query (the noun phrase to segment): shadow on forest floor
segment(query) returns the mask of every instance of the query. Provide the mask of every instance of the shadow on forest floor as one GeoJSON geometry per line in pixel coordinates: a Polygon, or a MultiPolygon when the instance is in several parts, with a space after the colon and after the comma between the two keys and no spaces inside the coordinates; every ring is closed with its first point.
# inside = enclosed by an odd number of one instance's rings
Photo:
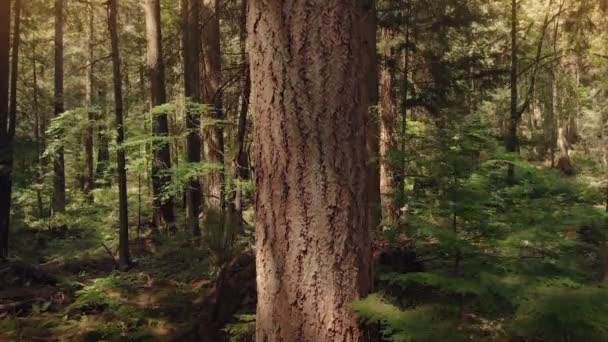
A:
{"type": "MultiPolygon", "coordinates": [[[[132,241],[132,253],[137,266],[126,272],[115,271],[115,261],[102,246],[102,240],[92,241],[91,236],[85,230],[69,229],[61,233],[21,229],[14,237],[22,241],[33,241],[27,245],[23,260],[0,264],[0,340],[19,341],[84,341],[117,340],[144,341],[171,340],[185,331],[191,331],[198,322],[201,302],[212,284],[210,280],[216,271],[210,263],[208,254],[202,248],[193,248],[185,236],[162,237],[156,243],[149,238],[132,241]],[[58,255],[53,247],[59,243],[62,247],[63,255],[58,255]],[[27,258],[34,249],[36,257],[27,258]]],[[[115,247],[110,244],[109,249],[115,252],[115,247]]]]}

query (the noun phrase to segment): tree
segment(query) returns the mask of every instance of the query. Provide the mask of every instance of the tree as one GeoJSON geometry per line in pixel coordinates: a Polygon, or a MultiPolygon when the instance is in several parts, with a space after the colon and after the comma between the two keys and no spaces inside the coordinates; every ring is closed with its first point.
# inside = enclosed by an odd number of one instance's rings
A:
{"type": "Polygon", "coordinates": [[[225,206],[224,191],[224,175],[223,171],[224,161],[224,143],[223,130],[218,120],[223,120],[222,87],[220,33],[220,5],[219,0],[202,0],[201,16],[203,28],[201,33],[203,58],[201,83],[202,99],[204,103],[210,106],[209,117],[216,122],[206,126],[203,133],[205,158],[207,162],[216,163],[222,167],[218,170],[210,170],[204,182],[206,204],[208,208],[219,212],[223,211],[225,206]]]}
{"type": "Polygon", "coordinates": [[[4,1],[0,3],[0,259],[4,259],[8,257],[8,239],[9,235],[12,187],[12,182],[11,177],[13,160],[12,139],[9,135],[9,115],[8,111],[9,101],[9,61],[10,39],[10,1],[4,1]]]}
{"type": "MultiPolygon", "coordinates": [[[[55,67],[54,80],[54,113],[56,117],[60,115],[64,112],[64,39],[64,0],[55,0],[55,58],[54,63],[55,67]]],[[[55,151],[53,164],[54,168],[54,179],[53,212],[63,212],[66,206],[65,179],[65,167],[63,147],[60,147],[55,151]]]]}
{"type": "Polygon", "coordinates": [[[94,80],[94,46],[95,33],[94,12],[92,2],[88,6],[89,13],[88,26],[89,41],[88,46],[88,61],[86,87],[85,102],[88,112],[88,123],[86,129],[84,140],[85,160],[85,171],[83,175],[83,192],[88,199],[93,200],[91,190],[92,192],[94,185],[94,137],[94,129],[95,113],[93,110],[93,94],[94,88],[93,84],[94,80]]]}
{"type": "Polygon", "coordinates": [[[395,155],[398,149],[396,131],[395,127],[397,119],[394,83],[396,56],[395,48],[393,47],[395,35],[393,30],[387,27],[382,29],[383,51],[384,62],[381,69],[380,78],[380,99],[379,103],[380,117],[380,142],[381,170],[380,189],[382,196],[382,215],[384,220],[390,225],[396,224],[398,217],[398,209],[396,205],[396,188],[399,183],[395,180],[398,174],[398,164],[395,155]]]}
{"type": "MultiPolygon", "coordinates": [[[[199,20],[200,6],[198,0],[182,0],[183,41],[184,75],[185,95],[188,102],[186,124],[188,130],[187,141],[187,160],[191,163],[197,163],[201,161],[200,118],[200,112],[197,106],[193,105],[200,103],[199,76],[200,38],[199,20]]],[[[187,208],[188,224],[190,229],[194,236],[200,236],[199,219],[199,215],[201,203],[201,189],[200,180],[197,178],[191,180],[187,194],[187,208]]]]}
{"type": "Polygon", "coordinates": [[[166,103],[165,74],[162,52],[162,42],[160,0],[146,0],[144,6],[146,25],[147,49],[147,66],[151,83],[151,98],[153,121],[153,134],[158,139],[153,148],[154,158],[152,165],[153,190],[154,202],[153,224],[155,228],[159,228],[163,223],[170,228],[174,227],[175,221],[172,198],[162,199],[162,192],[171,181],[171,175],[167,173],[171,168],[170,146],[166,140],[169,133],[167,113],[157,107],[166,103]]]}
{"type": "Polygon", "coordinates": [[[240,45],[241,63],[243,69],[240,82],[240,103],[235,151],[236,151],[233,163],[233,171],[236,182],[236,188],[233,193],[232,205],[237,213],[241,216],[242,208],[242,192],[240,182],[249,178],[249,160],[247,152],[246,140],[247,136],[247,128],[251,83],[250,71],[246,48],[247,22],[247,14],[248,0],[241,0],[241,13],[242,11],[240,26],[240,45]]]}
{"type": "Polygon", "coordinates": [[[119,40],[117,25],[117,20],[118,0],[108,0],[108,25],[110,34],[112,61],[115,108],[115,113],[117,140],[117,164],[119,199],[119,220],[120,224],[119,233],[119,260],[122,267],[128,267],[130,263],[129,246],[129,238],[128,215],[126,161],[125,154],[125,149],[123,145],[125,138],[125,133],[123,115],[122,72],[121,74],[119,40]]]}
{"type": "Polygon", "coordinates": [[[375,10],[373,1],[348,2],[333,0],[321,2],[305,1],[297,7],[290,1],[267,0],[250,2],[248,22],[249,47],[252,81],[252,109],[255,114],[255,141],[257,204],[256,235],[257,271],[257,300],[256,341],[365,341],[366,337],[350,307],[353,301],[366,295],[371,289],[371,252],[367,182],[369,155],[366,146],[366,127],[374,93],[371,80],[375,77],[375,10]]]}

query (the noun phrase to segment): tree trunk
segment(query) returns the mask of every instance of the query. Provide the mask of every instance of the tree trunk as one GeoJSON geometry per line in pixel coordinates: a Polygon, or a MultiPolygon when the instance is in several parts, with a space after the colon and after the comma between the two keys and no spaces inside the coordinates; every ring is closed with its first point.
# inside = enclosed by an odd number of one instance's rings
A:
{"type": "Polygon", "coordinates": [[[251,88],[251,82],[250,71],[246,48],[247,22],[247,14],[248,0],[241,0],[241,7],[242,15],[241,20],[240,43],[241,62],[243,70],[241,77],[241,87],[239,117],[238,117],[236,142],[235,147],[236,152],[233,163],[233,176],[235,180],[236,186],[233,193],[232,205],[237,214],[241,217],[243,208],[242,199],[243,193],[241,187],[241,182],[249,178],[249,161],[246,142],[247,138],[247,121],[251,88]]]}
{"type": "Polygon", "coordinates": [[[37,43],[34,38],[34,42],[31,61],[32,61],[33,102],[34,118],[35,119],[34,126],[34,135],[36,147],[36,163],[37,167],[36,174],[36,185],[37,202],[39,217],[41,219],[44,215],[44,210],[42,196],[43,173],[42,156],[42,152],[44,148],[43,140],[40,133],[41,132],[42,122],[46,119],[41,116],[38,97],[38,84],[37,59],[36,47],[37,43]]]}
{"type": "MultiPolygon", "coordinates": [[[[186,123],[188,131],[187,142],[187,160],[191,163],[199,163],[201,159],[200,120],[200,111],[189,103],[200,104],[200,87],[199,72],[200,44],[199,40],[200,34],[199,22],[200,6],[198,0],[182,0],[183,41],[184,72],[185,95],[188,102],[188,109],[186,123]]],[[[187,217],[189,229],[195,237],[200,236],[199,217],[201,202],[201,188],[200,179],[191,179],[186,196],[187,200],[187,217]]]]}
{"type": "Polygon", "coordinates": [[[368,173],[366,139],[369,108],[373,100],[372,75],[375,71],[375,34],[373,1],[348,2],[333,0],[318,2],[309,0],[301,2],[270,0],[259,0],[250,2],[248,27],[252,82],[252,109],[255,114],[255,144],[257,199],[256,248],[258,289],[256,341],[366,341],[366,334],[350,307],[353,301],[368,294],[371,288],[371,252],[367,179],[368,173]]]}
{"type": "MultiPolygon", "coordinates": [[[[202,4],[201,15],[203,27],[201,34],[202,42],[202,55],[203,56],[201,86],[203,102],[209,106],[209,113],[208,117],[212,120],[223,120],[221,61],[219,17],[220,13],[219,0],[203,0],[202,4]]],[[[219,164],[222,169],[210,171],[204,182],[204,195],[207,207],[212,210],[222,212],[225,206],[224,193],[224,142],[222,124],[217,122],[211,125],[207,125],[203,130],[204,148],[205,161],[219,164]]]]}
{"type": "Polygon", "coordinates": [[[9,61],[10,39],[10,1],[2,1],[0,4],[0,259],[6,259],[8,256],[8,240],[10,221],[11,195],[12,185],[11,179],[13,155],[11,140],[8,134],[9,129],[7,125],[8,121],[9,89],[9,61]]]}
{"type": "Polygon", "coordinates": [[[10,138],[14,137],[16,124],[17,104],[17,86],[19,71],[19,53],[21,37],[20,38],[21,14],[21,0],[14,0],[14,17],[13,34],[12,51],[10,81],[10,98],[9,119],[8,134],[10,138]]]}
{"type": "Polygon", "coordinates": [[[106,90],[105,88],[105,84],[99,84],[100,88],[103,87],[99,92],[99,96],[97,100],[99,101],[100,112],[99,117],[95,118],[98,123],[98,147],[96,171],[95,170],[97,180],[104,179],[104,184],[106,184],[105,179],[105,174],[108,170],[110,161],[109,146],[109,135],[106,116],[108,111],[106,90]]]}
{"type": "MultiPolygon", "coordinates": [[[[151,104],[153,108],[166,103],[165,77],[164,63],[162,57],[162,44],[160,0],[145,0],[144,8],[146,23],[147,51],[147,66],[151,83],[151,104]]],[[[161,198],[163,189],[171,182],[171,177],[168,172],[171,168],[170,144],[165,141],[154,143],[153,149],[154,153],[154,160],[152,164],[153,196],[153,224],[156,229],[164,225],[171,229],[175,227],[175,219],[173,209],[173,199],[171,198],[165,200],[161,198]]],[[[160,139],[167,139],[169,135],[168,119],[167,114],[153,109],[153,135],[160,139]]]]}
{"type": "Polygon", "coordinates": [[[125,150],[122,146],[125,139],[123,116],[122,76],[120,64],[119,36],[117,30],[117,16],[118,0],[108,0],[108,25],[110,34],[112,58],[115,107],[115,113],[117,140],[117,164],[119,199],[119,261],[122,267],[127,268],[130,265],[128,220],[127,180],[125,150]]]}
{"type": "Polygon", "coordinates": [[[396,225],[398,218],[398,210],[395,191],[398,183],[396,180],[398,173],[397,159],[395,155],[398,149],[395,126],[397,117],[396,110],[394,87],[394,72],[396,60],[396,53],[391,45],[394,38],[394,33],[391,29],[385,28],[382,31],[384,63],[382,65],[380,79],[380,104],[379,108],[380,112],[380,154],[381,158],[380,181],[380,190],[382,198],[382,216],[385,222],[389,225],[396,225]]]}
{"type": "MultiPolygon", "coordinates": [[[[55,0],[55,58],[54,95],[54,113],[56,117],[64,112],[64,54],[63,39],[64,31],[64,0],[55,0]]],[[[66,202],[65,185],[65,168],[63,147],[60,147],[55,153],[53,164],[54,168],[54,179],[53,212],[61,212],[65,211],[66,202]]]]}
{"type": "MultiPolygon", "coordinates": [[[[510,98],[510,113],[505,143],[507,152],[516,153],[519,151],[519,141],[517,131],[519,122],[518,107],[518,81],[517,30],[517,0],[511,0],[511,57],[510,80],[510,89],[511,93],[510,98]]],[[[507,179],[508,183],[514,183],[514,164],[510,163],[508,164],[507,179]]]]}
{"type": "Polygon", "coordinates": [[[93,201],[92,193],[94,182],[94,129],[93,125],[95,120],[95,115],[93,109],[93,103],[92,99],[94,70],[94,29],[94,14],[92,4],[89,4],[88,8],[89,12],[89,27],[88,60],[89,66],[87,69],[86,96],[85,100],[88,114],[88,122],[84,139],[85,161],[85,170],[83,180],[83,192],[86,198],[91,202],[93,201]]]}

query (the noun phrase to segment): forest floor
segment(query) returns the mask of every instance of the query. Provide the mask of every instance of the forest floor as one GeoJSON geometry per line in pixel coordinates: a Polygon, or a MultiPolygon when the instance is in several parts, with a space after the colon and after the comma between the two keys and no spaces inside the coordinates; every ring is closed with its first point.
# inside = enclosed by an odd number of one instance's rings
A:
{"type": "Polygon", "coordinates": [[[0,341],[31,341],[170,340],[197,325],[202,300],[212,284],[214,269],[209,263],[209,256],[200,248],[192,248],[185,236],[160,237],[155,241],[149,237],[132,242],[132,255],[137,265],[127,272],[116,272],[114,256],[115,245],[106,246],[99,232],[83,229],[45,230],[20,229],[14,237],[14,241],[20,241],[20,261],[0,266],[0,341]]]}

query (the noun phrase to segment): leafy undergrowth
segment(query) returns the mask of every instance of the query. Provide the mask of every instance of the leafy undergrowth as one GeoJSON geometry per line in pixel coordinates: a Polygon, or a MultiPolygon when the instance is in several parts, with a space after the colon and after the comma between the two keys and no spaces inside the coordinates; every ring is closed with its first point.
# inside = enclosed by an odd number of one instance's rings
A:
{"type": "Polygon", "coordinates": [[[168,340],[195,325],[199,309],[197,304],[208,288],[214,267],[208,263],[209,255],[201,248],[192,246],[186,235],[178,233],[170,236],[163,236],[154,240],[150,238],[132,241],[132,252],[136,264],[131,270],[124,272],[115,271],[114,261],[102,244],[114,252],[116,248],[112,240],[104,240],[104,232],[71,228],[60,234],[38,229],[23,229],[17,232],[15,238],[24,241],[38,241],[44,235],[44,242],[37,246],[36,250],[30,246],[21,249],[19,254],[27,263],[14,261],[5,265],[0,265],[1,282],[0,301],[0,340],[19,341],[43,340],[48,341],[147,341],[168,340]],[[14,264],[36,266],[23,266],[30,272],[14,271],[14,264]],[[39,281],[40,275],[53,275],[51,283],[39,281]],[[27,275],[31,273],[38,274],[38,278],[27,275]]]}
{"type": "Polygon", "coordinates": [[[576,177],[562,177],[558,172],[512,158],[509,162],[515,164],[515,178],[511,183],[505,180],[508,155],[479,155],[478,138],[463,142],[453,143],[447,138],[445,153],[431,157],[417,165],[420,174],[429,174],[427,178],[416,180],[420,186],[408,192],[409,214],[408,221],[386,229],[392,239],[399,239],[403,236],[415,240],[418,257],[425,261],[424,272],[401,273],[390,270],[379,275],[379,291],[353,305],[362,320],[375,324],[380,321],[385,340],[393,341],[608,341],[608,286],[601,281],[605,265],[607,227],[603,189],[593,185],[599,183],[580,175],[576,177]]]}

